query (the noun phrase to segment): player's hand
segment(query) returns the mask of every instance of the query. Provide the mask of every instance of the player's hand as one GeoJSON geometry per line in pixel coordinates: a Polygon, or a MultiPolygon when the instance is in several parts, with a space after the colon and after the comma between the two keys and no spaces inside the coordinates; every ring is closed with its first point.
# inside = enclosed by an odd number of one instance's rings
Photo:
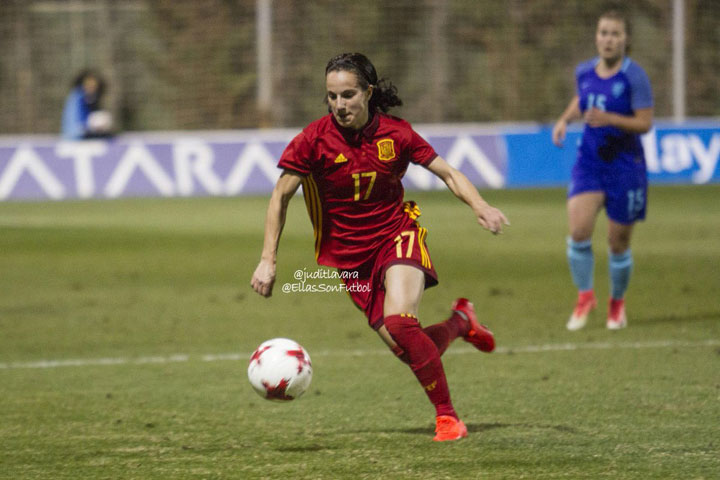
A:
{"type": "Polygon", "coordinates": [[[262,259],[258,265],[251,279],[251,286],[257,293],[265,297],[269,297],[271,296],[276,277],[276,266],[274,262],[262,259]]]}
{"type": "Polygon", "coordinates": [[[559,120],[554,126],[552,132],[552,140],[555,145],[559,147],[562,147],[566,136],[566,132],[567,124],[564,120],[559,120]]]}
{"type": "Polygon", "coordinates": [[[594,107],[587,110],[584,116],[584,120],[586,124],[592,127],[601,127],[610,125],[611,119],[610,115],[606,112],[594,107]]]}
{"type": "Polygon", "coordinates": [[[494,234],[498,234],[502,233],[503,225],[509,226],[510,224],[508,220],[500,210],[487,204],[481,208],[477,215],[478,221],[480,225],[494,234]]]}

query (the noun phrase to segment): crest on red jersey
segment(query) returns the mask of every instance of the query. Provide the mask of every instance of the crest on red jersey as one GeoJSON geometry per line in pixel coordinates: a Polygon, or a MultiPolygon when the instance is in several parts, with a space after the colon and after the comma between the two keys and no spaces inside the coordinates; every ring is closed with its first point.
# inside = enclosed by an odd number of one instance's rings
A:
{"type": "Polygon", "coordinates": [[[394,159],[396,155],[394,148],[394,142],[391,138],[388,138],[377,141],[378,152],[378,156],[379,160],[384,161],[388,161],[394,159]]]}

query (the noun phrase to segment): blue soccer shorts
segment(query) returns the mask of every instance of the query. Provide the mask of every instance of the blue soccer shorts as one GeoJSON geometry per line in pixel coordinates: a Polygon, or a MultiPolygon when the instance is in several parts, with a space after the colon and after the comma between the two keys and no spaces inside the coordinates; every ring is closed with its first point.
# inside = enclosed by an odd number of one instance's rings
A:
{"type": "Polygon", "coordinates": [[[637,162],[633,160],[625,161],[618,159],[608,163],[601,160],[586,160],[581,157],[574,165],[571,174],[571,181],[568,191],[568,198],[581,193],[594,192],[603,192],[605,196],[605,207],[608,217],[615,222],[623,224],[630,224],[645,218],[647,206],[647,174],[645,165],[643,161],[637,162]]]}

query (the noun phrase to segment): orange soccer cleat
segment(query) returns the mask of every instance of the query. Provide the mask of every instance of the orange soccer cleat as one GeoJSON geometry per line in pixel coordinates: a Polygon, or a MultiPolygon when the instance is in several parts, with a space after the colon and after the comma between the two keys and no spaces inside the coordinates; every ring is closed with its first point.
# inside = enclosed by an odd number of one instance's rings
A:
{"type": "Polygon", "coordinates": [[[466,298],[457,298],[451,308],[453,312],[457,313],[469,322],[469,332],[464,335],[464,340],[472,344],[481,351],[488,353],[493,351],[495,347],[495,342],[493,334],[486,326],[478,323],[473,304],[466,298]]]}
{"type": "Polygon", "coordinates": [[[467,437],[467,428],[463,422],[451,416],[444,415],[436,417],[436,428],[435,430],[436,434],[433,440],[438,442],[447,441],[452,441],[467,437]]]}

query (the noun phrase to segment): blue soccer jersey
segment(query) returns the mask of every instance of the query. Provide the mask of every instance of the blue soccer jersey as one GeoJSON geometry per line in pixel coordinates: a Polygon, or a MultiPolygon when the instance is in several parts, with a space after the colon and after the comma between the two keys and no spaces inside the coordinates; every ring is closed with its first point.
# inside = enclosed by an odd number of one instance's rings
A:
{"type": "MultiPolygon", "coordinates": [[[[590,191],[603,191],[606,196],[606,208],[609,218],[625,224],[644,218],[647,183],[645,160],[640,135],[627,132],[612,126],[596,127],[585,125],[579,149],[577,162],[573,169],[569,195],[590,191]]],[[[577,94],[579,98],[579,106],[582,113],[591,108],[628,116],[638,109],[653,107],[652,91],[649,80],[643,69],[629,58],[625,58],[619,72],[608,78],[600,78],[594,70],[600,59],[595,58],[578,65],[576,69],[577,94]]]]}

